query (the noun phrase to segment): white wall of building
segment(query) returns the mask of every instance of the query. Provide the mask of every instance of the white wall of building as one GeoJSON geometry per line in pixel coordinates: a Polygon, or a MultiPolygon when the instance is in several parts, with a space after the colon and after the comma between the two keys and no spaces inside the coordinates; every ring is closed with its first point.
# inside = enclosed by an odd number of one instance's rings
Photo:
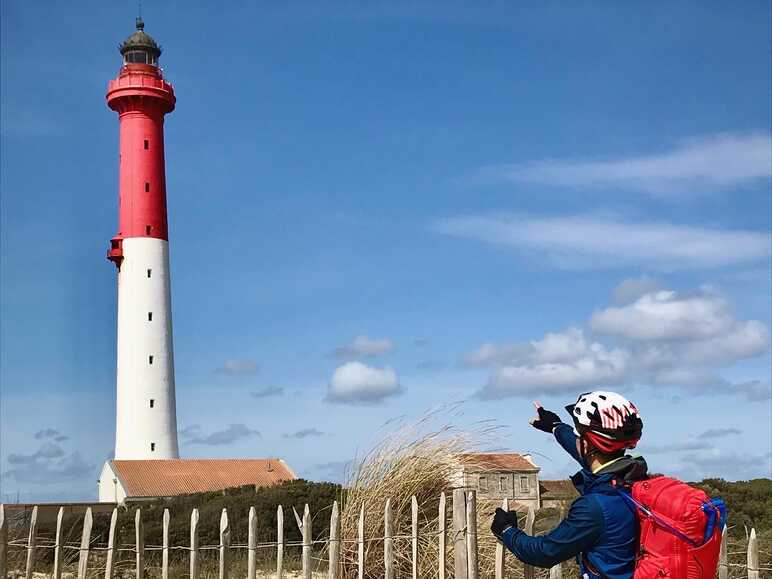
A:
{"type": "Polygon", "coordinates": [[[168,245],[166,240],[145,237],[123,239],[123,259],[118,274],[117,365],[117,400],[115,458],[127,460],[179,458],[177,434],[168,245]]]}
{"type": "Polygon", "coordinates": [[[126,492],[114,472],[108,460],[102,468],[98,482],[98,502],[119,503],[123,502],[126,497],[126,492]]]}

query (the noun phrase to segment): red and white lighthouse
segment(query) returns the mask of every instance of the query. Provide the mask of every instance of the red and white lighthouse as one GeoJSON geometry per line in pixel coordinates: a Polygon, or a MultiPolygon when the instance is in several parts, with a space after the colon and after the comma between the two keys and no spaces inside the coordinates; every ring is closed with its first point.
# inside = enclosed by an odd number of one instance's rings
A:
{"type": "Polygon", "coordinates": [[[123,61],[118,77],[110,81],[106,97],[108,106],[119,114],[120,131],[119,194],[119,227],[106,257],[117,266],[118,296],[117,335],[117,397],[115,459],[166,459],[178,457],[168,241],[164,147],[164,116],[174,110],[176,100],[172,85],[165,81],[157,62],[162,50],[144,30],[144,23],[138,17],[135,32],[120,45],[123,61]]]}

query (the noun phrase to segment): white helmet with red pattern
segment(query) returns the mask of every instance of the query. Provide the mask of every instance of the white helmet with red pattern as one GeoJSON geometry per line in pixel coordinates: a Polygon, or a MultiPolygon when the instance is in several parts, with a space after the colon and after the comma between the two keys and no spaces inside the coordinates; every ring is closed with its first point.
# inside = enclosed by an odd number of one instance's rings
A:
{"type": "Polygon", "coordinates": [[[570,413],[574,421],[576,435],[586,437],[588,441],[600,451],[608,453],[616,452],[628,448],[634,448],[641,436],[643,424],[637,409],[633,403],[617,393],[604,391],[596,391],[580,395],[576,403],[565,408],[570,413]]]}

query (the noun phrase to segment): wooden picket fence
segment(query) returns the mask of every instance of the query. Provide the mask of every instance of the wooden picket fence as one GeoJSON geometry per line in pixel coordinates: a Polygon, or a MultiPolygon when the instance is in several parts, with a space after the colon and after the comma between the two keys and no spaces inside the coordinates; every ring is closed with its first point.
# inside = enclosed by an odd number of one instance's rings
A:
{"type": "MultiPolygon", "coordinates": [[[[391,500],[387,500],[384,509],[384,537],[365,538],[364,505],[360,511],[357,538],[349,541],[341,539],[340,513],[337,502],[332,505],[329,538],[322,540],[313,540],[311,514],[306,504],[302,517],[292,509],[302,537],[302,542],[285,542],[283,508],[280,504],[277,509],[277,542],[257,543],[257,519],[254,507],[250,508],[248,520],[248,541],[246,545],[232,545],[227,509],[222,510],[219,527],[219,545],[200,546],[198,533],[199,511],[193,508],[190,519],[190,545],[172,547],[169,543],[170,512],[164,508],[161,547],[149,547],[145,545],[141,509],[136,509],[134,518],[135,544],[129,550],[135,553],[135,579],[145,579],[145,551],[161,550],[161,579],[169,579],[169,555],[172,548],[189,551],[189,579],[200,579],[200,557],[203,550],[218,550],[218,579],[231,579],[230,553],[235,549],[247,549],[247,579],[255,579],[257,575],[257,549],[276,548],[276,579],[285,577],[284,559],[285,549],[289,547],[301,547],[302,579],[312,579],[312,548],[320,544],[324,546],[328,557],[327,579],[342,579],[341,543],[355,543],[357,547],[356,578],[365,578],[365,544],[372,541],[382,541],[384,552],[382,574],[385,579],[395,579],[396,572],[394,550],[394,539],[410,539],[412,568],[411,579],[419,579],[419,512],[417,499],[413,497],[411,503],[411,533],[409,537],[398,537],[393,531],[391,500]]],[[[459,489],[453,492],[452,517],[453,575],[454,579],[479,579],[476,508],[476,492],[459,489]]],[[[91,537],[93,519],[91,508],[87,509],[84,516],[80,546],[64,544],[62,539],[64,506],[58,512],[54,544],[45,546],[54,549],[53,579],[61,579],[63,568],[63,549],[75,549],[79,551],[77,579],[87,579],[90,553],[97,550],[105,550],[104,579],[113,579],[118,548],[116,544],[117,507],[112,511],[107,547],[94,547],[91,537]]],[[[9,547],[26,549],[25,579],[33,579],[37,552],[40,547],[36,531],[38,506],[32,509],[26,540],[8,541],[8,523],[4,507],[0,503],[0,579],[8,579],[7,555],[9,547]]],[[[446,579],[447,560],[446,495],[442,493],[439,503],[438,554],[437,579],[446,579]]],[[[733,565],[746,568],[748,579],[760,579],[760,571],[772,571],[772,568],[760,567],[756,532],[753,528],[749,534],[746,565],[733,565]]],[[[724,529],[717,579],[728,579],[730,565],[727,556],[727,537],[724,529]]],[[[500,543],[496,545],[494,575],[496,579],[504,579],[506,551],[500,543]]],[[[524,528],[527,533],[532,534],[535,520],[534,508],[529,508],[524,528]]],[[[550,579],[562,579],[562,567],[558,565],[549,570],[550,579]]],[[[534,579],[535,569],[523,564],[523,579],[534,579]]],[[[505,498],[501,507],[508,510],[508,502],[505,498]]]]}

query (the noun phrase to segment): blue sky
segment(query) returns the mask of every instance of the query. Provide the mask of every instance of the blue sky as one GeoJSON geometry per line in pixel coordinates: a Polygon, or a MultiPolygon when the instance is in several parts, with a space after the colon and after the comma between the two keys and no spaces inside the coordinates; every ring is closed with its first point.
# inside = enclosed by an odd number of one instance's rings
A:
{"type": "MultiPolygon", "coordinates": [[[[513,7],[505,3],[220,3],[144,1],[145,29],[165,47],[160,61],[178,96],[177,109],[165,120],[178,416],[185,457],[282,456],[302,475],[317,480],[339,476],[339,466],[376,439],[378,426],[394,416],[415,417],[440,404],[464,401],[462,423],[489,418],[508,426],[501,447],[539,452],[544,477],[565,477],[573,468],[553,442],[527,425],[533,397],[557,410],[594,387],[618,390],[637,402],[646,424],[641,447],[653,469],[692,479],[715,475],[735,479],[772,475],[770,325],[772,202],[770,192],[770,7],[768,2],[745,2],[741,8],[717,2],[553,3],[513,7]]],[[[117,223],[117,116],[103,102],[106,84],[119,70],[118,44],[132,31],[136,5],[129,2],[8,2],[2,4],[2,110],[0,494],[4,499],[93,498],[99,465],[113,452],[115,374],[115,271],[104,255],[117,223]]]]}

